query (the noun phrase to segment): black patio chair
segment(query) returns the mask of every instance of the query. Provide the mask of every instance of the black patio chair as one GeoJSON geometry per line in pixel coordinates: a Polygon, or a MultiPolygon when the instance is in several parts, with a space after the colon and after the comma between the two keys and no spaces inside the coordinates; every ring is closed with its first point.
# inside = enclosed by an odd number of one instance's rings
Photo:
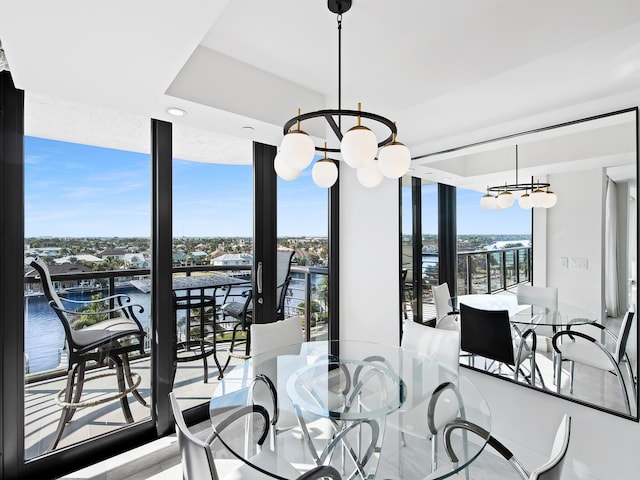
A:
{"type": "Polygon", "coordinates": [[[144,310],[141,305],[127,303],[131,300],[127,295],[115,295],[97,300],[85,301],[77,301],[59,297],[54,288],[47,265],[41,258],[37,258],[30,264],[39,274],[44,293],[50,305],[56,313],[64,329],[68,351],[67,379],[66,387],[57,394],[56,401],[63,409],[56,431],[49,447],[49,451],[55,449],[61,438],[65,427],[72,418],[77,409],[92,406],[119,399],[126,422],[131,424],[133,420],[127,397],[130,392],[144,406],[146,402],[137,390],[141,380],[140,375],[130,370],[129,353],[134,352],[144,356],[144,338],[146,334],[134,313],[134,308],[140,313],[144,310]],[[102,398],[82,401],[82,392],[86,382],[114,374],[117,378],[117,392],[102,398]],[[115,373],[103,373],[85,377],[88,362],[95,362],[95,366],[115,365],[115,373]],[[92,318],[99,319],[95,323],[78,329],[74,328],[75,322],[92,318]],[[114,300],[115,307],[98,311],[95,305],[114,300]]]}
{"type": "MultiPolygon", "coordinates": [[[[249,327],[252,322],[253,294],[250,284],[247,284],[231,286],[227,292],[221,308],[221,312],[223,317],[223,323],[229,316],[234,323],[231,342],[229,349],[229,355],[241,358],[249,358],[250,346],[250,332],[249,327]],[[244,355],[239,355],[233,351],[239,334],[242,330],[246,336],[245,351],[244,355]]],[[[277,250],[276,276],[277,288],[276,294],[278,301],[274,321],[284,319],[284,309],[287,290],[291,279],[290,274],[291,263],[294,252],[286,250],[277,250]]]]}

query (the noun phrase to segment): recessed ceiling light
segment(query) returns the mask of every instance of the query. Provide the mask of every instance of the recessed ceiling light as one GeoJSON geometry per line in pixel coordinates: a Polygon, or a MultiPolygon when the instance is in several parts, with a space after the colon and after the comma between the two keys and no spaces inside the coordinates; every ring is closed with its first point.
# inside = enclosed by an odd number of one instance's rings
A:
{"type": "Polygon", "coordinates": [[[443,176],[442,181],[450,181],[451,179],[451,177],[444,177],[443,176]]]}
{"type": "Polygon", "coordinates": [[[167,113],[173,116],[182,116],[186,114],[186,111],[180,108],[176,107],[170,107],[166,109],[167,113]]]}

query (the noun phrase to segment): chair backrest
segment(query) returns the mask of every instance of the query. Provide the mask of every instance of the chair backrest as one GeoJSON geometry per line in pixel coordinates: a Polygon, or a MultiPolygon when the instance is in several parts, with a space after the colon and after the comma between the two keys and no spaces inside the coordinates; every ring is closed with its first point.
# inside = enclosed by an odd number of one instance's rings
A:
{"type": "Polygon", "coordinates": [[[69,319],[62,310],[64,310],[64,306],[60,298],[56,292],[52,282],[50,273],[47,265],[42,258],[38,257],[29,264],[39,273],[44,294],[50,305],[54,305],[58,308],[53,309],[56,313],[65,331],[65,334],[68,342],[72,343],[71,347],[73,348],[77,347],[78,343],[74,331],[71,327],[71,323],[69,319]]]}
{"type": "MultiPolygon", "coordinates": [[[[304,318],[296,316],[287,319],[265,324],[254,324],[250,325],[251,343],[251,353],[254,364],[254,374],[263,374],[276,386],[277,391],[284,391],[289,377],[301,366],[295,360],[295,356],[300,354],[301,345],[304,339],[301,323],[304,318]],[[262,358],[262,362],[258,356],[276,348],[278,357],[271,361],[272,356],[267,354],[268,358],[262,358]]],[[[296,426],[298,421],[291,401],[287,395],[279,395],[277,400],[279,412],[276,416],[275,409],[269,411],[272,418],[277,418],[278,429],[284,429],[296,426]]],[[[254,389],[253,400],[263,405],[270,405],[271,395],[264,385],[260,385],[254,389]]]]}
{"type": "Polygon", "coordinates": [[[294,354],[298,354],[302,343],[304,341],[302,327],[301,323],[304,318],[297,316],[287,319],[265,324],[251,324],[250,328],[251,338],[251,355],[254,356],[267,352],[269,350],[283,347],[291,345],[293,351],[285,353],[294,354]]]}
{"type": "Polygon", "coordinates": [[[176,433],[181,454],[183,475],[184,480],[217,480],[218,476],[216,471],[212,452],[210,446],[205,442],[199,439],[189,431],[182,415],[182,413],[173,392],[169,392],[169,396],[176,427],[176,433]]]}
{"type": "Polygon", "coordinates": [[[460,307],[461,337],[461,349],[466,352],[512,365],[515,365],[514,356],[512,334],[508,310],[486,310],[474,308],[463,303],[460,307]]]}
{"type": "Polygon", "coordinates": [[[283,310],[288,286],[290,279],[290,273],[291,263],[294,252],[293,250],[277,250],[276,267],[276,286],[277,284],[276,297],[278,299],[277,310],[281,317],[284,312],[283,310]]]}
{"type": "Polygon", "coordinates": [[[518,304],[534,305],[557,311],[558,307],[558,287],[538,287],[524,284],[517,287],[517,300],[518,304]]]}
{"type": "Polygon", "coordinates": [[[571,421],[571,417],[565,414],[560,423],[557,430],[551,451],[549,460],[543,465],[532,471],[530,475],[530,480],[561,480],[561,476],[565,457],[567,452],[570,438],[571,421]]]}
{"type": "Polygon", "coordinates": [[[635,313],[628,310],[624,315],[621,326],[620,331],[617,338],[615,350],[614,357],[618,363],[621,362],[625,354],[627,343],[629,338],[634,317],[635,313]]]}
{"type": "Polygon", "coordinates": [[[432,287],[433,297],[435,305],[436,313],[436,321],[440,320],[453,310],[453,309],[450,303],[451,297],[450,291],[447,283],[445,282],[443,283],[432,287]]]}
{"type": "Polygon", "coordinates": [[[401,343],[403,349],[414,351],[423,355],[434,358],[438,361],[457,373],[459,369],[460,335],[459,331],[438,329],[431,327],[406,319],[403,323],[403,333],[401,343]]]}

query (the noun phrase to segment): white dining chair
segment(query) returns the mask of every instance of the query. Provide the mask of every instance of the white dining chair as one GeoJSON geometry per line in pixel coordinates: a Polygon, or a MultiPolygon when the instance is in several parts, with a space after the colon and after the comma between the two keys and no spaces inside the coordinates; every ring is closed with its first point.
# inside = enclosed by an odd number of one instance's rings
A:
{"type": "Polygon", "coordinates": [[[443,284],[433,286],[432,289],[433,296],[436,312],[436,328],[452,330],[460,330],[460,325],[458,319],[458,313],[453,308],[451,304],[451,293],[447,282],[441,283],[443,284]]]}
{"type": "MultiPolygon", "coordinates": [[[[455,430],[460,429],[474,433],[486,439],[488,444],[500,454],[514,469],[522,480],[561,480],[561,476],[567,451],[569,446],[571,427],[571,416],[564,414],[557,428],[549,457],[546,462],[529,472],[509,449],[486,430],[470,422],[464,421],[454,421],[447,425],[444,430],[446,450],[453,466],[444,466],[426,476],[422,480],[431,480],[439,478],[456,468],[457,456],[452,447],[451,436],[455,430]]],[[[452,476],[445,477],[457,480],[464,478],[460,471],[452,476]]]]}
{"type": "MultiPolygon", "coordinates": [[[[518,305],[530,305],[540,307],[546,309],[545,314],[554,316],[558,314],[558,287],[541,287],[522,284],[518,286],[516,294],[518,305]]],[[[550,325],[538,325],[535,330],[536,335],[551,338],[555,332],[554,327],[550,325]]]]}
{"type": "MultiPolygon", "coordinates": [[[[450,421],[464,415],[456,384],[446,381],[437,388],[430,399],[407,410],[400,409],[401,420],[398,426],[402,435],[403,441],[406,445],[405,434],[425,438],[430,438],[431,444],[432,468],[437,468],[438,435],[446,424],[450,421]]],[[[435,328],[405,319],[403,323],[403,331],[401,343],[401,349],[413,351],[436,360],[457,376],[459,371],[460,331],[435,328]]]]}
{"type": "MultiPolygon", "coordinates": [[[[251,465],[257,466],[267,472],[277,472],[278,478],[296,479],[300,476],[300,472],[278,455],[263,445],[269,431],[269,418],[267,410],[259,405],[249,405],[238,411],[242,416],[257,415],[262,416],[264,428],[262,433],[257,440],[259,446],[258,453],[245,460],[234,458],[215,458],[212,446],[225,426],[214,425],[215,433],[210,434],[206,440],[202,440],[188,429],[174,393],[170,392],[169,397],[175,425],[181,457],[183,476],[184,480],[239,480],[243,479],[262,480],[274,478],[274,476],[261,472],[251,465]]],[[[233,457],[233,452],[224,450],[229,456],[233,457]]]]}
{"type": "Polygon", "coordinates": [[[575,363],[577,363],[603,371],[613,373],[616,377],[621,389],[627,414],[631,416],[631,411],[628,392],[621,368],[621,364],[625,365],[634,396],[634,400],[637,406],[637,386],[626,350],[628,340],[635,313],[628,310],[624,316],[620,329],[617,335],[605,327],[599,324],[591,324],[579,330],[571,328],[557,332],[553,337],[552,344],[557,356],[556,378],[557,376],[557,392],[561,393],[562,361],[570,361],[570,393],[573,393],[575,370],[575,363]],[[607,346],[594,336],[585,333],[584,328],[591,328],[608,336],[615,342],[615,349],[610,351],[607,346]]]}

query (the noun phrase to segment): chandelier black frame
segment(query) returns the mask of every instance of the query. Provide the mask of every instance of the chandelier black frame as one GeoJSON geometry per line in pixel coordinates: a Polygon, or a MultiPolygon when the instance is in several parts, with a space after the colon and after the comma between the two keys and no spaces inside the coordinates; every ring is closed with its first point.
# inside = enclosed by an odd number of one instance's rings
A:
{"type": "MultiPolygon", "coordinates": [[[[378,148],[388,145],[392,142],[397,134],[397,129],[395,123],[385,117],[377,114],[356,110],[345,110],[341,108],[341,44],[342,14],[346,12],[351,8],[352,0],[328,0],[328,7],[331,12],[337,14],[338,30],[338,109],[326,109],[297,115],[286,122],[283,128],[283,134],[286,135],[294,125],[310,119],[319,118],[324,118],[338,139],[342,142],[343,135],[341,128],[341,117],[347,117],[366,118],[375,122],[388,128],[390,132],[387,138],[378,143],[378,148]],[[334,117],[338,118],[337,123],[334,117]]],[[[330,148],[325,146],[322,147],[315,146],[315,150],[322,152],[340,153],[340,148],[330,148]]]]}
{"type": "Polygon", "coordinates": [[[522,183],[518,183],[518,145],[515,145],[516,151],[516,162],[515,169],[516,179],[515,177],[516,184],[508,184],[497,186],[487,187],[487,192],[500,193],[507,191],[507,192],[526,191],[530,190],[532,192],[537,189],[541,190],[549,187],[552,185],[550,183],[535,181],[537,182],[532,181],[526,184],[522,183]]]}

